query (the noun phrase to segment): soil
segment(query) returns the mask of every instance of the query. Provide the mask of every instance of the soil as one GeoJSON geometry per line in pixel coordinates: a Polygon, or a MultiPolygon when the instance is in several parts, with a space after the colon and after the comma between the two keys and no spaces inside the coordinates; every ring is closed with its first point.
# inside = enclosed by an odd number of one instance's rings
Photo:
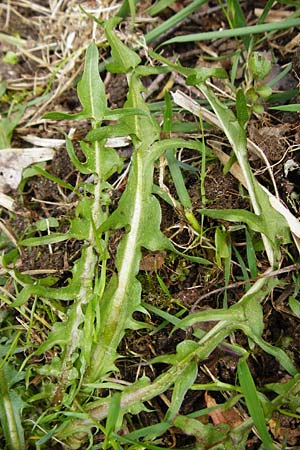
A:
{"type": "MultiPolygon", "coordinates": [[[[187,314],[196,311],[222,307],[224,296],[224,270],[216,265],[207,268],[163,252],[154,254],[144,251],[139,279],[142,284],[144,303],[156,306],[174,315],[185,308],[187,314]],[[169,297],[159,284],[157,274],[164,282],[171,295],[169,297]]],[[[282,199],[296,216],[300,215],[299,187],[300,163],[300,123],[298,114],[271,113],[267,111],[264,119],[253,117],[248,126],[248,135],[264,152],[274,170],[275,180],[282,199]],[[287,162],[293,160],[292,169],[287,172],[287,162]]],[[[4,216],[8,226],[14,228],[17,238],[21,238],[27,228],[39,220],[55,216],[61,223],[59,231],[67,231],[68,219],[73,216],[77,200],[70,197],[70,192],[43,176],[36,175],[28,179],[17,196],[23,211],[16,218],[4,216]]],[[[145,365],[155,356],[174,353],[178,344],[188,336],[181,330],[172,333],[172,327],[165,327],[152,336],[145,330],[128,332],[118,351],[123,356],[118,365],[121,379],[130,382],[135,381],[141,368],[152,380],[165,371],[165,364],[145,365]]],[[[226,209],[249,209],[249,201],[236,179],[230,174],[224,175],[222,165],[212,157],[207,164],[204,186],[206,201],[203,205],[199,187],[199,164],[197,174],[186,173],[186,185],[193,203],[193,210],[200,222],[201,217],[198,212],[201,208],[226,209]]],[[[270,344],[282,346],[293,358],[296,365],[300,364],[300,321],[288,306],[289,295],[284,295],[286,287],[294,284],[294,272],[289,272],[280,277],[283,285],[273,290],[272,298],[264,304],[265,328],[263,337],[270,344]]],[[[3,113],[8,110],[10,100],[23,92],[26,102],[34,99],[33,81],[36,77],[40,93],[44,91],[50,79],[51,71],[42,61],[42,51],[35,53],[40,62],[20,54],[16,65],[4,63],[2,57],[15,47],[0,42],[0,77],[7,82],[8,98],[0,104],[3,113]]],[[[57,286],[62,285],[69,275],[74,261],[80,256],[81,244],[71,240],[66,243],[56,243],[51,249],[23,247],[18,269],[20,273],[32,272],[37,279],[45,276],[45,271],[57,276],[57,286]]],[[[193,43],[168,45],[162,54],[173,57],[190,67],[210,64],[209,55],[214,54],[222,57],[220,65],[228,69],[233,61],[227,57],[230,50],[227,40],[219,39],[210,44],[193,43]]],[[[13,1],[14,7],[11,11],[8,26],[5,9],[0,16],[0,29],[42,45],[45,41],[46,30],[40,30],[41,12],[19,6],[13,1]]],[[[68,133],[71,126],[75,126],[78,138],[85,135],[85,126],[68,121],[46,124],[37,119],[36,112],[28,108],[26,119],[17,126],[11,146],[26,145],[22,139],[27,134],[45,138],[62,138],[62,131],[68,133]]],[[[235,384],[238,359],[223,348],[218,348],[200,366],[196,383],[208,383],[214,377],[225,383],[235,384]]],[[[218,1],[209,1],[200,13],[195,13],[173,29],[174,35],[198,32],[200,25],[203,32],[227,26],[218,1]]],[[[288,43],[296,36],[297,31],[284,33],[276,40],[260,42],[260,51],[272,51],[279,67],[293,59],[293,70],[289,75],[289,84],[296,87],[299,82],[299,56],[295,48],[289,48],[288,43]]],[[[250,357],[251,374],[258,386],[286,380],[287,374],[276,361],[260,349],[250,357]]],[[[173,240],[177,245],[188,246],[192,236],[181,213],[162,201],[162,231],[170,238],[175,230],[181,230],[173,240]]],[[[75,61],[70,85],[62,87],[47,106],[47,110],[77,112],[80,107],[74,87],[83,62],[82,57],[75,61]]],[[[300,448],[300,419],[276,414],[277,429],[273,436],[281,445],[284,441],[290,448],[300,448]]],[[[75,186],[80,176],[75,170],[64,147],[56,150],[53,160],[48,162],[46,168],[49,173],[75,186]]],[[[164,417],[171,392],[167,392],[165,397],[156,398],[148,404],[149,410],[131,418],[129,428],[144,427],[157,423],[164,417]]],[[[119,74],[108,75],[102,74],[106,87],[109,106],[120,109],[126,99],[127,87],[126,76],[119,74]]],[[[194,439],[173,428],[163,435],[160,445],[165,448],[195,448],[194,439]]],[[[207,407],[207,400],[203,391],[189,391],[179,412],[187,414],[207,407]]],[[[232,269],[229,284],[233,285],[227,292],[229,305],[234,303],[244,294],[244,286],[239,284],[243,274],[237,263],[232,269]]],[[[262,161],[251,155],[250,160],[260,182],[270,189],[271,184],[262,161]]],[[[233,245],[243,259],[247,259],[244,232],[236,229],[231,235],[233,245]]],[[[205,227],[212,231],[205,238],[213,242],[215,227],[221,223],[225,229],[231,228],[229,222],[205,219],[205,227]]],[[[175,2],[161,14],[159,20],[163,21],[188,2],[175,2]]],[[[250,23],[255,19],[254,3],[247,1],[242,3],[244,12],[250,23]]],[[[260,440],[252,433],[247,443],[247,450],[259,449],[260,440]]],[[[281,268],[291,264],[290,254],[297,256],[292,244],[284,255],[281,268]]],[[[211,128],[207,133],[207,138],[226,140],[217,130],[211,128]]],[[[157,96],[164,86],[159,84],[156,90],[147,94],[149,101],[156,101],[157,96]]],[[[55,33],[62,34],[58,24],[48,32],[52,43],[56,41],[55,33]]],[[[248,346],[244,334],[235,333],[236,344],[248,346]]],[[[151,317],[142,319],[159,326],[163,320],[151,313],[151,317]]],[[[193,95],[192,91],[174,81],[172,90],[181,89],[193,95]]],[[[112,258],[114,256],[118,236],[114,236],[110,245],[112,258]]],[[[214,253],[207,245],[204,256],[210,259],[214,253]]],[[[261,254],[260,267],[268,265],[265,255],[261,254]]],[[[264,7],[267,1],[255,1],[255,8],[264,7]]],[[[48,1],[38,1],[39,6],[48,8],[48,1]]],[[[139,33],[146,32],[146,26],[141,21],[139,33]]],[[[188,116],[180,113],[176,116],[184,122],[188,116]]],[[[51,94],[59,87],[55,81],[51,88],[51,94]]],[[[225,400],[217,393],[215,399],[217,403],[225,400]]],[[[197,159],[197,152],[190,152],[188,156],[197,159]]],[[[107,55],[105,49],[101,49],[103,60],[107,55]]],[[[55,51],[51,51],[50,58],[55,59],[55,51]]],[[[157,42],[167,39],[164,35],[157,42]]],[[[57,443],[53,448],[62,449],[57,443]]],[[[159,111],[157,119],[162,119],[159,111]]],[[[145,84],[152,85],[148,79],[145,84]]],[[[193,338],[191,329],[189,339],[193,338]]],[[[207,415],[205,420],[212,421],[207,415]]]]}

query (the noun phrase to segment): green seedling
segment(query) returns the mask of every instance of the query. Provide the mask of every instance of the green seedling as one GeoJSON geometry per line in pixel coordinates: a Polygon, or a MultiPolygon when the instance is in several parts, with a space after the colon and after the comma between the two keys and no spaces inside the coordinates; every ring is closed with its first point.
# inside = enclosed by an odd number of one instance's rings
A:
{"type": "Polygon", "coordinates": [[[16,54],[17,53],[11,52],[13,51],[8,51],[2,59],[3,61],[4,62],[8,64],[14,65],[18,63],[18,58],[16,54]]]}
{"type": "Polygon", "coordinates": [[[271,87],[267,84],[263,82],[269,73],[271,69],[272,63],[267,59],[259,52],[251,52],[247,62],[247,66],[245,72],[246,85],[245,92],[245,99],[248,105],[250,105],[250,111],[257,113],[262,113],[264,110],[263,103],[271,96],[272,92],[271,87]]]}

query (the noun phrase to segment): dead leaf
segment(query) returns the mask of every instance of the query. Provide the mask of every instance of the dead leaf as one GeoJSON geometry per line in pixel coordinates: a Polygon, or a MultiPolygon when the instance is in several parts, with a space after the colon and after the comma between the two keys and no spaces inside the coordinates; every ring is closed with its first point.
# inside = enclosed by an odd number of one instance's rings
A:
{"type": "Polygon", "coordinates": [[[152,272],[158,270],[163,266],[165,259],[166,255],[166,251],[160,251],[150,254],[146,254],[146,255],[142,257],[142,259],[140,263],[140,270],[152,272]]]}
{"type": "Polygon", "coordinates": [[[0,193],[5,193],[11,190],[17,189],[22,177],[22,173],[23,169],[34,163],[45,161],[52,159],[55,151],[51,148],[45,147],[34,147],[32,148],[18,149],[12,148],[0,149],[0,193]]]}
{"type": "MultiPolygon", "coordinates": [[[[226,423],[226,420],[222,411],[218,408],[214,410],[208,413],[208,414],[212,420],[212,422],[216,425],[222,423],[226,423]]],[[[205,401],[207,408],[211,408],[217,406],[217,404],[214,398],[210,396],[206,391],[204,396],[205,400],[205,401]]]]}
{"type": "Polygon", "coordinates": [[[6,209],[12,212],[14,212],[14,202],[13,198],[12,198],[7,195],[0,192],[0,205],[6,209]]]}
{"type": "MultiPolygon", "coordinates": [[[[208,414],[212,420],[215,425],[222,423],[226,423],[230,425],[232,429],[233,428],[239,425],[243,422],[239,414],[235,408],[232,407],[226,410],[222,411],[220,410],[222,409],[217,408],[208,414]]],[[[216,406],[217,406],[217,404],[214,398],[210,396],[206,391],[204,396],[206,405],[209,408],[216,406]]]]}

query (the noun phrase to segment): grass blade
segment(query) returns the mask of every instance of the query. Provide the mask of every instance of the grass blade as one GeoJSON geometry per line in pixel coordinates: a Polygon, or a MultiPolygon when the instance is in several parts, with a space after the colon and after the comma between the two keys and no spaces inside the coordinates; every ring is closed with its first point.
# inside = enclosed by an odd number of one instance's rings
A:
{"type": "Polygon", "coordinates": [[[163,10],[169,6],[170,4],[174,3],[174,0],[159,0],[155,2],[148,10],[149,15],[154,16],[158,14],[163,10]]]}
{"type": "Polygon", "coordinates": [[[254,34],[258,34],[275,31],[296,27],[300,26],[300,18],[294,18],[286,20],[280,22],[261,24],[245,27],[207,32],[190,34],[190,35],[179,36],[168,40],[164,42],[160,45],[166,45],[176,43],[180,43],[200,41],[206,40],[236,37],[240,37],[254,34]]]}
{"type": "Polygon", "coordinates": [[[145,37],[146,43],[150,43],[164,33],[173,27],[178,23],[187,17],[195,11],[207,1],[205,0],[194,0],[191,4],[184,8],[176,14],[165,21],[160,25],[154,29],[147,33],[145,37]]]}
{"type": "Polygon", "coordinates": [[[265,450],[274,450],[275,448],[266,426],[264,413],[260,402],[257,393],[256,387],[253,380],[251,373],[244,357],[243,357],[238,366],[238,374],[241,387],[249,412],[258,431],[261,439],[263,442],[265,450]]]}

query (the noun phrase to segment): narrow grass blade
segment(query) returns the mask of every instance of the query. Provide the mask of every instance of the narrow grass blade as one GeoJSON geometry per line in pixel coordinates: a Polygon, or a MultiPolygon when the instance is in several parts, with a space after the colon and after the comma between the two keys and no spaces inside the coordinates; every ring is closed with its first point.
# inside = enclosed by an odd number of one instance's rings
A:
{"type": "MultiPolygon", "coordinates": [[[[131,4],[130,0],[124,0],[121,6],[116,15],[117,17],[121,17],[124,18],[128,16],[131,12],[131,4]]],[[[133,0],[133,4],[136,5],[138,4],[139,0],[133,0]]]]}
{"type": "Polygon", "coordinates": [[[300,104],[291,104],[287,105],[285,105],[279,106],[271,107],[268,109],[275,110],[285,111],[292,112],[300,112],[300,104]]]}
{"type": "Polygon", "coordinates": [[[175,156],[173,148],[166,151],[166,158],[168,162],[168,166],[176,189],[177,194],[181,203],[184,208],[191,209],[192,207],[192,203],[185,184],[179,165],[178,161],[175,156]]]}
{"type": "Polygon", "coordinates": [[[273,443],[266,426],[264,413],[260,402],[258,396],[256,388],[251,373],[244,357],[243,357],[238,365],[238,375],[242,391],[244,395],[247,407],[259,434],[264,446],[264,450],[275,450],[273,443]]]}
{"type": "Polygon", "coordinates": [[[250,233],[247,229],[245,230],[246,234],[246,238],[247,248],[246,246],[248,264],[250,272],[251,278],[254,278],[258,276],[257,262],[256,258],[256,254],[253,242],[252,233],[250,233]]]}
{"type": "MultiPolygon", "coordinates": [[[[239,1],[237,0],[231,0],[229,1],[228,2],[228,7],[230,10],[232,17],[232,28],[236,29],[237,28],[244,27],[248,26],[243,12],[239,1]]],[[[246,49],[248,49],[250,44],[250,38],[249,36],[245,36],[241,38],[246,49]]]]}
{"type": "Polygon", "coordinates": [[[268,0],[267,3],[264,8],[262,13],[257,22],[259,24],[263,23],[265,20],[268,14],[276,0],[268,0]]]}
{"type": "Polygon", "coordinates": [[[194,42],[197,41],[209,40],[225,38],[240,37],[254,34],[258,34],[286,29],[300,26],[300,21],[299,17],[294,19],[290,19],[279,22],[263,24],[239,28],[222,30],[215,31],[209,32],[197,33],[188,35],[180,36],[170,39],[164,42],[160,45],[166,45],[176,43],[194,42]]]}
{"type": "Polygon", "coordinates": [[[163,10],[169,6],[171,4],[175,2],[175,0],[159,0],[155,2],[148,10],[149,15],[154,16],[158,14],[163,10]]]}
{"type": "Polygon", "coordinates": [[[148,33],[147,33],[145,37],[146,43],[150,43],[164,33],[173,27],[178,23],[187,17],[195,11],[201,6],[206,3],[207,0],[195,0],[190,4],[181,10],[176,14],[165,21],[160,25],[152,30],[148,33]]]}
{"type": "Polygon", "coordinates": [[[36,171],[36,172],[60,186],[73,192],[75,191],[75,188],[69,183],[64,181],[59,178],[48,172],[42,168],[36,165],[32,166],[36,171]]]}

